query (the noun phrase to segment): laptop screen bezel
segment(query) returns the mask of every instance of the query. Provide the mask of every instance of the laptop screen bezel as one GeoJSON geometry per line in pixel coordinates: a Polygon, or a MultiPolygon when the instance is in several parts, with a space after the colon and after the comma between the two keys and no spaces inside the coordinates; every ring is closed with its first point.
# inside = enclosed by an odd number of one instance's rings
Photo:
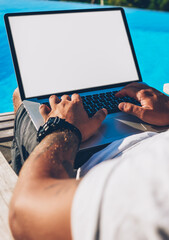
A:
{"type": "MultiPolygon", "coordinates": [[[[139,78],[138,80],[121,83],[114,84],[96,87],[77,90],[76,89],[76,93],[80,93],[87,92],[96,91],[102,89],[112,88],[117,87],[121,87],[130,83],[137,82],[142,82],[142,79],[137,59],[131,37],[124,9],[120,7],[115,7],[111,8],[106,8],[88,9],[68,10],[54,11],[50,11],[30,12],[10,13],[5,14],[4,17],[7,34],[13,61],[16,76],[19,89],[21,98],[22,100],[26,100],[34,98],[47,98],[51,95],[56,93],[54,92],[49,95],[37,96],[30,97],[26,97],[25,94],[21,76],[18,62],[14,43],[12,35],[9,21],[9,17],[24,16],[38,15],[59,14],[68,13],[66,14],[75,13],[85,12],[114,11],[121,11],[122,16],[125,27],[129,42],[132,54],[137,72],[139,78]]],[[[60,96],[64,94],[71,94],[75,92],[73,91],[69,91],[65,92],[61,92],[56,95],[60,96]]]]}

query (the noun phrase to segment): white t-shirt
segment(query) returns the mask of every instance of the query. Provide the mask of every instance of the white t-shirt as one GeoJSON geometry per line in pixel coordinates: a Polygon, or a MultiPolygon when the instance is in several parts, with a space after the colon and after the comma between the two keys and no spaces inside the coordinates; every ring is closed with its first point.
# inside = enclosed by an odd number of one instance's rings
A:
{"type": "Polygon", "coordinates": [[[95,239],[106,240],[163,240],[169,239],[169,131],[160,134],[148,132],[135,135],[114,142],[105,149],[93,156],[82,168],[81,175],[86,174],[79,186],[76,192],[72,208],[72,234],[74,240],[91,240],[95,239]]]}

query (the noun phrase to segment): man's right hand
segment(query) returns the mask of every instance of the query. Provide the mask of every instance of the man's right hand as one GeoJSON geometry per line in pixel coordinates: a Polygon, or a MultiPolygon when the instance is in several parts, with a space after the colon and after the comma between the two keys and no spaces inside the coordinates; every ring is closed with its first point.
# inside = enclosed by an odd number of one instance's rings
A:
{"type": "Polygon", "coordinates": [[[120,103],[118,107],[122,111],[136,116],[147,123],[159,126],[165,126],[169,125],[169,97],[165,95],[157,90],[144,84],[140,83],[132,83],[123,88],[123,89],[116,94],[116,97],[121,97],[128,96],[133,98],[140,102],[141,106],[137,106],[133,104],[124,102],[120,103]]]}

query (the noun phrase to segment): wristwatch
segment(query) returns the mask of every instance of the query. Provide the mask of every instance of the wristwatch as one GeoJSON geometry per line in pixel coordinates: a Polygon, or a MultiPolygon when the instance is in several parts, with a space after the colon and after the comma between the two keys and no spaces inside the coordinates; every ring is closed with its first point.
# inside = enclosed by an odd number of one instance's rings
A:
{"type": "Polygon", "coordinates": [[[80,132],[78,128],[77,128],[73,125],[63,119],[62,119],[58,117],[50,117],[47,122],[42,126],[41,125],[37,133],[37,141],[40,142],[43,138],[49,134],[59,130],[62,131],[66,129],[72,131],[74,133],[75,133],[79,140],[79,145],[80,145],[82,138],[81,132],[80,132]]]}

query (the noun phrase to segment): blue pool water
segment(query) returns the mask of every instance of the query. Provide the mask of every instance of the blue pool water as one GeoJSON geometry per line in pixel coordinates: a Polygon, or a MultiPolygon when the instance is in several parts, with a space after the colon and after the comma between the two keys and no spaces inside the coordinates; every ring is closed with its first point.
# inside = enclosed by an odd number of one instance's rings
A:
{"type": "MultiPolygon", "coordinates": [[[[169,17],[169,13],[134,9],[125,9],[129,26],[131,33],[143,80],[145,82],[161,91],[163,88],[163,84],[169,82],[169,17]]],[[[65,2],[56,2],[36,0],[17,0],[13,1],[9,0],[0,0],[0,10],[1,8],[0,17],[0,102],[0,112],[4,112],[13,111],[12,100],[12,94],[17,85],[11,57],[4,23],[3,16],[5,13],[25,11],[52,10],[74,9],[98,7],[98,5],[94,5],[65,2]]]]}

